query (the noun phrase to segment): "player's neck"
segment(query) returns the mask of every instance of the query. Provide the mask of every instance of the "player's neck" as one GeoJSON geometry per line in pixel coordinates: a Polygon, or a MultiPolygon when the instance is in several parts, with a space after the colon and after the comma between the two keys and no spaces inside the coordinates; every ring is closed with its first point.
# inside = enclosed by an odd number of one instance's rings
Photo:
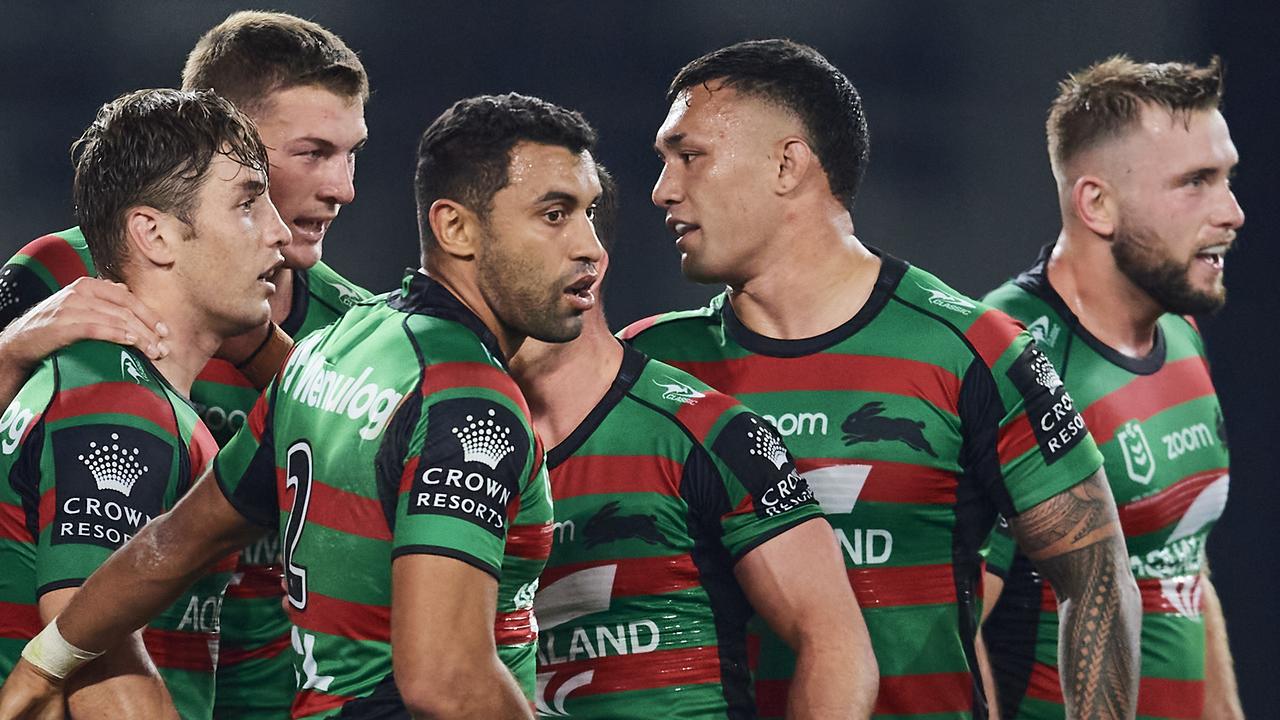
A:
{"type": "Polygon", "coordinates": [[[583,333],[576,339],[567,343],[545,343],[531,339],[527,340],[510,363],[511,372],[529,403],[534,425],[547,451],[559,444],[577,428],[608,391],[617,375],[623,356],[622,345],[609,331],[602,312],[597,309],[585,314],[583,333]]]}
{"type": "Polygon", "coordinates": [[[455,266],[445,263],[431,262],[430,257],[428,266],[419,270],[444,287],[459,301],[470,310],[495,337],[504,359],[509,361],[520,349],[527,336],[516,332],[500,321],[496,314],[488,304],[478,287],[474,274],[457,270],[455,266]]]}
{"type": "Polygon", "coordinates": [[[777,250],[776,257],[763,263],[761,272],[737,287],[731,286],[729,298],[736,316],[753,332],[777,339],[804,339],[822,334],[842,325],[857,313],[869,299],[880,271],[881,260],[861,244],[849,225],[847,233],[833,227],[824,228],[818,233],[776,239],[769,245],[777,250]]]}
{"type": "Polygon", "coordinates": [[[293,304],[294,278],[294,271],[287,267],[281,267],[273,276],[272,281],[276,288],[275,293],[268,299],[271,310],[271,319],[278,325],[284,322],[290,313],[293,304]]]}
{"type": "Polygon", "coordinates": [[[1097,238],[1074,236],[1065,229],[1061,234],[1046,266],[1046,275],[1051,285],[1075,315],[1083,327],[1108,346],[1123,354],[1137,358],[1146,356],[1154,348],[1156,323],[1164,311],[1154,300],[1125,276],[1116,265],[1108,243],[1097,238]]]}
{"type": "Polygon", "coordinates": [[[170,349],[169,354],[154,362],[155,367],[176,390],[188,397],[195,378],[226,338],[210,327],[209,318],[183,294],[182,289],[166,279],[143,278],[133,278],[129,284],[131,291],[144,303],[154,310],[168,327],[169,333],[166,342],[170,349]]]}

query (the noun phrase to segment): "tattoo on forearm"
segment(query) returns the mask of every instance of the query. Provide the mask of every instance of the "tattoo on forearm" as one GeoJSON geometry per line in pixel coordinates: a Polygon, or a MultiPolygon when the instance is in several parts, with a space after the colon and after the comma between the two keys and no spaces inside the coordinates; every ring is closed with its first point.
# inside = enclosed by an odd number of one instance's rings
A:
{"type": "Polygon", "coordinates": [[[1015,525],[1020,531],[1018,539],[1023,551],[1034,558],[1037,553],[1065,540],[1074,546],[1116,520],[1114,506],[1108,489],[1104,486],[1100,487],[1093,477],[1067,491],[1045,501],[1020,517],[1015,525]]]}

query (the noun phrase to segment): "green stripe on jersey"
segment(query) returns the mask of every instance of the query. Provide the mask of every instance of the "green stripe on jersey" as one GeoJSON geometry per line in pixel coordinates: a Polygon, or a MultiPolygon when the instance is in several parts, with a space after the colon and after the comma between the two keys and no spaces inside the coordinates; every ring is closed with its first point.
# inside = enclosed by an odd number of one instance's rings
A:
{"type": "MultiPolygon", "coordinates": [[[[966,658],[976,622],[981,547],[998,511],[1014,515],[1084,480],[1102,461],[1046,360],[1009,318],[957,293],[931,275],[883,254],[880,276],[866,305],[841,327],[807,340],[777,340],[753,333],[740,322],[723,294],[703,310],[670,314],[639,323],[623,332],[640,350],[683,369],[742,400],[777,426],[796,456],[796,462],[833,524],[880,663],[881,681],[876,717],[972,717],[977,678],[966,658]],[[918,702],[923,695],[938,698],[934,704],[918,702]]],[[[781,716],[792,662],[779,639],[762,631],[757,691],[763,717],[781,716]]]]}
{"type": "MultiPolygon", "coordinates": [[[[1221,411],[1208,370],[1202,339],[1190,320],[1169,314],[1158,319],[1155,345],[1148,357],[1136,359],[1121,355],[1088,332],[1049,284],[1044,270],[1048,248],[1032,269],[992,292],[986,300],[1027,324],[1046,353],[1053,359],[1103,454],[1106,474],[1116,500],[1133,571],[1143,597],[1142,682],[1181,700],[1171,706],[1198,718],[1202,694],[1204,641],[1200,584],[1206,538],[1225,506],[1229,481],[1227,444],[1221,411]]],[[[1030,616],[1005,610],[1003,600],[987,623],[993,663],[1009,687],[1016,687],[1029,669],[1017,659],[1033,648],[1038,661],[1051,669],[1056,663],[1057,614],[1049,611],[1030,616]],[[1038,619],[1040,627],[1031,627],[1026,619],[1038,619]]],[[[1004,592],[1025,598],[1043,594],[1028,561],[1015,559],[1004,592]]],[[[1059,701],[1026,703],[1015,717],[1064,717],[1059,701]]],[[[1138,715],[1156,718],[1172,717],[1150,698],[1140,693],[1138,715]]],[[[996,534],[991,542],[1003,552],[1014,542],[1006,535],[996,534]]],[[[1016,694],[1006,693],[1001,705],[1019,702],[1016,694]]]]}

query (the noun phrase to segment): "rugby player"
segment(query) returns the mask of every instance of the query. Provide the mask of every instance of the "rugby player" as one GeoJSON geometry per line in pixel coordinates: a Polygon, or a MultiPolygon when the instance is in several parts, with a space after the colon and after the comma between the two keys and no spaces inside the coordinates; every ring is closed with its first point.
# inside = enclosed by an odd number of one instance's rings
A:
{"type": "MultiPolygon", "coordinates": [[[[1076,671],[1063,679],[1074,717],[1132,717],[1140,607],[1100,455],[1047,360],[1011,318],[964,297],[932,275],[859,241],[850,212],[867,160],[867,126],[858,92],[843,74],[812,48],[781,39],[739,43],[694,60],[680,71],[667,92],[670,108],[654,144],[664,166],[651,197],[666,213],[686,277],[729,286],[703,310],[667,314],[639,322],[624,332],[639,349],[731,394],[775,423],[835,529],[881,671],[876,716],[982,717],[986,706],[973,652],[981,585],[979,552],[999,511],[1011,518],[1014,533],[1062,598],[1064,658],[1076,671]]],[[[763,629],[756,689],[762,716],[782,716],[793,665],[789,648],[763,629]]]]}
{"type": "MultiPolygon", "coordinates": [[[[289,336],[300,337],[335,320],[368,293],[338,275],[320,260],[324,237],[342,206],[353,201],[355,157],[367,139],[363,109],[369,95],[368,77],[357,55],[337,36],[319,25],[284,13],[236,12],[200,38],[182,70],[184,89],[212,88],[253,117],[270,154],[272,200],[291,230],[292,241],[283,251],[287,262],[272,279],[278,290],[271,299],[273,323],[289,336]]],[[[0,338],[0,392],[3,407],[33,366],[52,350],[82,336],[133,344],[160,358],[172,345],[156,328],[156,314],[118,286],[84,276],[96,275],[93,260],[79,227],[33,240],[0,270],[0,326],[11,325],[0,338]],[[69,287],[24,316],[30,306],[70,283],[69,287]]],[[[281,717],[294,696],[294,663],[302,660],[303,648],[291,644],[288,621],[281,607],[279,547],[274,535],[244,550],[220,614],[222,631],[218,673],[217,716],[239,720],[281,717]]],[[[281,357],[263,345],[264,326],[227,344],[197,377],[190,395],[218,444],[225,445],[242,424],[264,384],[278,368],[281,357]]]]}
{"type": "MultiPolygon", "coordinates": [[[[537,709],[545,717],[604,718],[754,718],[747,658],[746,621],[754,610],[797,650],[801,670],[791,691],[794,718],[867,718],[877,688],[874,656],[828,525],[775,430],[762,419],[689,375],[621,344],[609,331],[601,306],[585,313],[582,336],[565,344],[528,340],[512,360],[511,371],[529,403],[535,427],[545,443],[556,522],[552,550],[534,605],[539,624],[537,709]]],[[[601,169],[602,199],[593,218],[597,234],[607,246],[616,213],[616,189],[601,169]]],[[[603,281],[607,260],[601,262],[595,293],[603,281]]]]}
{"type": "MultiPolygon", "coordinates": [[[[0,641],[0,673],[7,676],[19,660],[24,638],[33,636],[74,597],[85,578],[148,521],[171,507],[212,461],[218,447],[187,398],[198,373],[224,340],[267,322],[272,278],[284,260],[280,252],[291,237],[267,196],[267,152],[248,117],[211,91],[144,90],[125,95],[104,107],[76,145],[75,202],[89,252],[103,276],[127,284],[168,328],[173,351],[154,363],[132,349],[91,339],[76,343],[45,359],[4,412],[0,470],[9,481],[0,486],[2,592],[6,631],[0,641]]],[[[213,708],[218,606],[235,562],[204,565],[190,590],[159,607],[148,629],[113,647],[89,670],[65,687],[68,710],[77,718],[167,717],[208,718],[213,708]]],[[[129,603],[127,588],[113,602],[129,603]]]]}
{"type": "MultiPolygon", "coordinates": [[[[1226,302],[1222,262],[1245,218],[1229,184],[1238,155],[1221,112],[1222,68],[1216,57],[1209,65],[1138,63],[1119,55],[1072,74],[1061,85],[1047,121],[1048,148],[1062,216],[1061,232],[1030,269],[986,296],[986,301],[1027,324],[1040,347],[1054,362],[1101,449],[1142,600],[1141,675],[1136,714],[1144,718],[1242,718],[1222,612],[1208,574],[1204,542],[1227,502],[1228,453],[1222,412],[1208,370],[1204,344],[1191,315],[1215,312],[1226,302]]],[[[984,627],[997,680],[1002,718],[1063,718],[1065,709],[1057,685],[1055,596],[1020,552],[1011,565],[994,560],[1011,554],[1007,547],[992,552],[989,603],[1000,599],[984,627]]],[[[995,544],[1009,546],[1013,539],[997,534],[995,544]]]]}
{"type": "MultiPolygon", "coordinates": [[[[419,148],[416,187],[425,270],[409,272],[400,290],[360,303],[335,324],[298,345],[241,430],[183,502],[150,524],[89,581],[52,630],[31,643],[36,653],[49,646],[62,656],[110,646],[163,607],[210,563],[269,531],[281,534],[290,615],[304,655],[293,716],[387,717],[395,713],[444,718],[530,718],[536,629],[531,612],[534,590],[550,549],[552,517],[541,447],[533,433],[524,400],[504,364],[527,336],[557,343],[575,338],[594,299],[591,289],[602,252],[588,217],[601,189],[591,152],[596,134],[578,114],[534,98],[512,94],[471,98],[455,104],[426,129],[419,148]],[[113,602],[128,587],[130,603],[113,602]]],[[[17,668],[0,695],[0,718],[47,703],[58,687],[31,663],[17,668]]]]}

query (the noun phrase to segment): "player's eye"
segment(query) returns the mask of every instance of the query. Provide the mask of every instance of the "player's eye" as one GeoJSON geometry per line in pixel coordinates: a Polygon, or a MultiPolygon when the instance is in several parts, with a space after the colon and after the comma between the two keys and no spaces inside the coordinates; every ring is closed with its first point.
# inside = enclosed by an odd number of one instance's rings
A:
{"type": "Polygon", "coordinates": [[[554,224],[558,224],[565,218],[565,214],[563,210],[556,209],[544,213],[544,217],[550,222],[554,224]]]}
{"type": "Polygon", "coordinates": [[[251,212],[259,196],[255,195],[242,202],[239,206],[241,208],[246,212],[251,212]]]}
{"type": "Polygon", "coordinates": [[[588,219],[592,220],[596,219],[595,218],[599,207],[595,204],[593,204],[587,208],[586,212],[588,219]]]}

